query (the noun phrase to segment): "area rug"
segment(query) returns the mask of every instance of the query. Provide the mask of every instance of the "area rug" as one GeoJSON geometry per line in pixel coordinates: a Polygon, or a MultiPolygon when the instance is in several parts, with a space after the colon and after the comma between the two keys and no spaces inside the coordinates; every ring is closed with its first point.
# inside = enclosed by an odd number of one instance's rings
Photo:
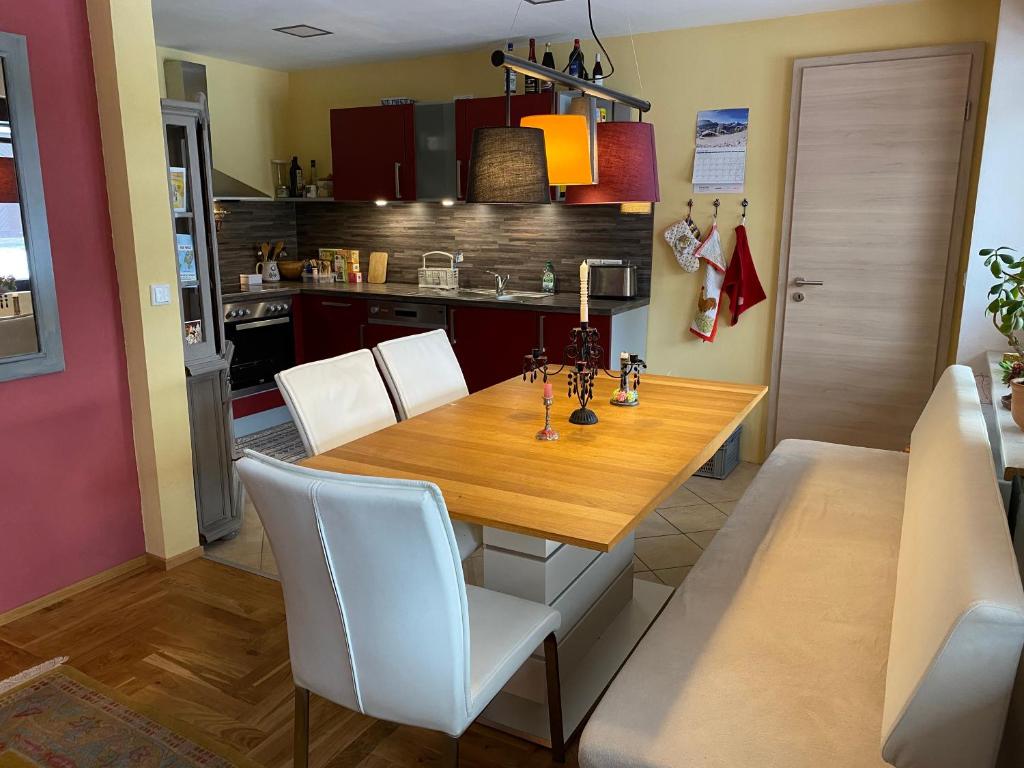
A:
{"type": "Polygon", "coordinates": [[[298,431],[294,424],[289,421],[236,439],[236,444],[239,449],[249,449],[285,462],[295,463],[307,457],[307,454],[298,431]]]}
{"type": "Polygon", "coordinates": [[[64,659],[58,659],[0,683],[0,768],[91,768],[101,766],[124,768],[257,768],[256,764],[229,748],[212,743],[208,737],[186,724],[137,704],[70,667],[59,664],[64,659]]]}

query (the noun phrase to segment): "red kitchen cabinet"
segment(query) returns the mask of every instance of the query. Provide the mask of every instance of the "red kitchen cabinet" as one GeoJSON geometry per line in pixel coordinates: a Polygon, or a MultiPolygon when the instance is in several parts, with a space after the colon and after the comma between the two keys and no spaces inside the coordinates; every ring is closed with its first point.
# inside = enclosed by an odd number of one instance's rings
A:
{"type": "Polygon", "coordinates": [[[366,301],[341,294],[334,296],[305,294],[296,297],[298,309],[295,313],[296,353],[297,361],[301,363],[324,359],[354,351],[360,348],[360,330],[367,317],[366,301]]]}
{"type": "Polygon", "coordinates": [[[416,200],[414,108],[411,104],[400,105],[350,108],[331,110],[331,142],[333,163],[334,197],[338,200],[416,200]]]}
{"type": "MultiPolygon", "coordinates": [[[[467,189],[469,165],[474,129],[484,127],[497,127],[506,125],[505,110],[505,96],[483,98],[461,99],[455,100],[456,118],[456,159],[458,167],[458,197],[463,200],[467,189]]],[[[511,100],[511,125],[518,126],[521,117],[538,114],[550,114],[553,110],[552,95],[548,93],[513,96],[511,100]]]]}
{"type": "MultiPolygon", "coordinates": [[[[564,349],[570,343],[571,330],[579,326],[579,313],[548,313],[538,313],[539,332],[550,362],[556,365],[565,362],[564,349]]],[[[606,315],[599,316],[591,314],[588,323],[599,332],[598,342],[605,352],[599,364],[606,368],[610,366],[611,317],[606,315]]]]}
{"type": "Polygon", "coordinates": [[[537,314],[529,311],[457,306],[449,308],[449,336],[471,393],[488,387],[522,373],[523,358],[538,342],[537,314]]]}

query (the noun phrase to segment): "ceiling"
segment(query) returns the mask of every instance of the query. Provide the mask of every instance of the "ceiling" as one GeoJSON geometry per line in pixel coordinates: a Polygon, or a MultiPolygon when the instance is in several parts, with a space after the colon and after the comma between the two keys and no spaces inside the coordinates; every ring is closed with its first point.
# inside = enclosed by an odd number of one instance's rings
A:
{"type": "MultiPolygon", "coordinates": [[[[563,40],[576,36],[589,37],[586,0],[564,0],[536,6],[517,0],[153,0],[156,39],[159,45],[265,67],[286,70],[478,48],[511,37],[563,40]],[[273,28],[304,23],[332,31],[331,35],[302,39],[277,32],[273,28]]],[[[593,0],[595,27],[602,37],[636,32],[647,32],[884,4],[899,0],[640,0],[593,0]]]]}

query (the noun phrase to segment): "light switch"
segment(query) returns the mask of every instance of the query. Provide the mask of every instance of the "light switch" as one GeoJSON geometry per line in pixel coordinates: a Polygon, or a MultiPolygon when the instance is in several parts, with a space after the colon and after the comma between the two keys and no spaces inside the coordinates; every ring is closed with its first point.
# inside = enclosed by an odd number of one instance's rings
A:
{"type": "Polygon", "coordinates": [[[151,284],[151,305],[156,306],[170,304],[171,300],[170,288],[169,284],[151,284]]]}

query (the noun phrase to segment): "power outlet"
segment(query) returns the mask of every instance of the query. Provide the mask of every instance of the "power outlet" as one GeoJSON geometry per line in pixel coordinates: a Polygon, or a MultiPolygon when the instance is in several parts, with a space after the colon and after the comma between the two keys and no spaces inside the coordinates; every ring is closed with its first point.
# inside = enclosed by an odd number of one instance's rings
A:
{"type": "Polygon", "coordinates": [[[154,306],[166,305],[171,303],[171,296],[169,284],[151,284],[151,304],[154,306]]]}

